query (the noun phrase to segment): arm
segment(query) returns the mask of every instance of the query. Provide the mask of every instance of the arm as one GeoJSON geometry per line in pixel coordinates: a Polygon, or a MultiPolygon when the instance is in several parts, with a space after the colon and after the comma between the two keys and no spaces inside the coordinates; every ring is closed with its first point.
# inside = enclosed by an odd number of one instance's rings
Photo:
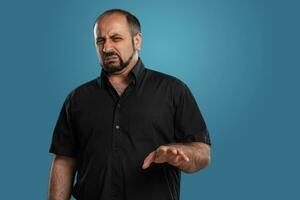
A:
{"type": "Polygon", "coordinates": [[[152,162],[157,163],[162,163],[167,162],[172,165],[177,167],[181,170],[187,173],[192,173],[197,171],[206,167],[210,164],[210,146],[204,143],[200,142],[193,142],[189,143],[178,143],[167,145],[161,146],[147,156],[144,161],[143,168],[144,169],[148,168],[152,162]]]}
{"type": "Polygon", "coordinates": [[[76,159],[69,157],[56,155],[53,159],[51,168],[50,173],[49,183],[48,194],[48,200],[69,200],[71,195],[71,191],[73,183],[75,173],[76,169],[76,159]]]}

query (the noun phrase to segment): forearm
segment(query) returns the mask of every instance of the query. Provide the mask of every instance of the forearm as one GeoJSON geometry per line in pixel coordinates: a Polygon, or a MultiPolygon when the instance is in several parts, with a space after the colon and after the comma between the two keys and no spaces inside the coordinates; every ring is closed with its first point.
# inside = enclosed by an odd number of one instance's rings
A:
{"type": "Polygon", "coordinates": [[[177,167],[181,170],[187,173],[192,173],[204,168],[208,166],[210,162],[210,146],[204,143],[196,142],[193,142],[189,143],[178,143],[172,144],[169,146],[173,146],[183,151],[184,154],[189,158],[189,162],[183,162],[179,165],[175,167],[177,167]]]}
{"type": "Polygon", "coordinates": [[[69,200],[71,195],[72,188],[74,177],[76,167],[76,163],[75,159],[66,157],[62,157],[60,156],[55,158],[54,157],[53,162],[51,168],[49,182],[48,200],[69,200]]]}

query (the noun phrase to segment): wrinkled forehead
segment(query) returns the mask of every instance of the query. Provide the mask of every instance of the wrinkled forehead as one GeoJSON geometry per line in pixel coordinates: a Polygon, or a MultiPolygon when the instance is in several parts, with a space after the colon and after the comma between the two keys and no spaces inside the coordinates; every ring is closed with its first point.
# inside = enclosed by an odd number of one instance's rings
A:
{"type": "Polygon", "coordinates": [[[94,29],[94,36],[101,37],[107,35],[118,34],[122,35],[126,35],[130,34],[130,33],[127,21],[126,16],[116,13],[115,13],[108,15],[104,16],[98,20],[95,24],[94,29]]]}

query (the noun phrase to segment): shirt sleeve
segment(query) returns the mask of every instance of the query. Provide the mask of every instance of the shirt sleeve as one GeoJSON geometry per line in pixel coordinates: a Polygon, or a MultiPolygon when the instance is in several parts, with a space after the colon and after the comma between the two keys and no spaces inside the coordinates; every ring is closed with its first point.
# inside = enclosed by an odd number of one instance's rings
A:
{"type": "Polygon", "coordinates": [[[176,90],[176,94],[174,98],[175,102],[176,111],[175,112],[175,138],[177,142],[202,142],[211,145],[210,137],[204,120],[195,99],[187,85],[182,82],[176,90]]]}
{"type": "Polygon", "coordinates": [[[72,91],[67,97],[64,102],[60,111],[59,116],[57,121],[53,132],[52,141],[50,147],[49,152],[52,153],[59,155],[72,157],[76,157],[77,153],[77,146],[76,135],[74,131],[74,127],[72,119],[72,108],[71,103],[72,95],[72,91]]]}

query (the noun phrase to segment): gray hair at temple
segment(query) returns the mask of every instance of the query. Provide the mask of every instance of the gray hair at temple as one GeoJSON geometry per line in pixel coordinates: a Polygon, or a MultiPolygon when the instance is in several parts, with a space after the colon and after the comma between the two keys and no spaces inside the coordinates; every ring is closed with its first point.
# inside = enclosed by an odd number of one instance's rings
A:
{"type": "Polygon", "coordinates": [[[104,12],[96,18],[95,23],[94,21],[94,25],[95,27],[96,22],[102,18],[102,17],[116,13],[122,14],[122,15],[126,16],[127,21],[131,34],[132,38],[133,37],[138,33],[140,32],[141,34],[141,26],[139,21],[136,16],[135,16],[129,12],[125,10],[119,9],[111,9],[104,12]]]}

